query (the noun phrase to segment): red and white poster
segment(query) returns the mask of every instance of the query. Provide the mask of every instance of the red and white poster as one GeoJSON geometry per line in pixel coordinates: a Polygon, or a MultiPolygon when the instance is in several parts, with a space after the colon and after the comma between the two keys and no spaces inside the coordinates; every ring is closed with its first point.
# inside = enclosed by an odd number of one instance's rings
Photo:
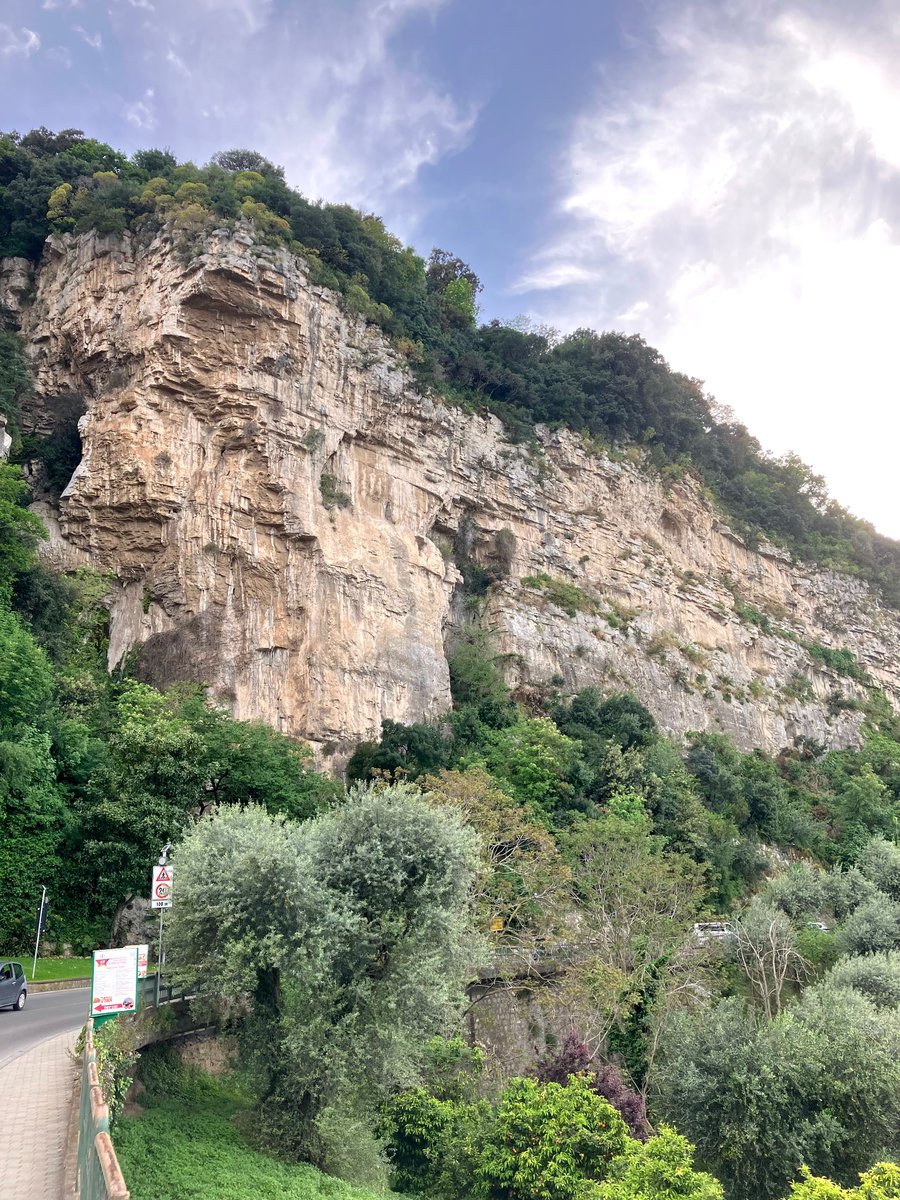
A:
{"type": "Polygon", "coordinates": [[[91,1013],[95,1017],[110,1014],[132,1013],[137,1011],[138,963],[138,946],[128,946],[123,948],[95,950],[93,954],[91,1013]]]}

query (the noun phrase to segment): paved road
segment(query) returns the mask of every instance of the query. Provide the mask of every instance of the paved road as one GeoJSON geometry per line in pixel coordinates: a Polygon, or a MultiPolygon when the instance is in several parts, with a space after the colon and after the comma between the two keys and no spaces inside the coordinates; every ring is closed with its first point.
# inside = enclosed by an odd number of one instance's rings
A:
{"type": "Polygon", "coordinates": [[[47,1039],[78,1029],[87,1020],[89,1000],[89,988],[78,988],[66,990],[29,994],[25,1009],[21,1012],[0,1010],[0,1070],[47,1039]]]}

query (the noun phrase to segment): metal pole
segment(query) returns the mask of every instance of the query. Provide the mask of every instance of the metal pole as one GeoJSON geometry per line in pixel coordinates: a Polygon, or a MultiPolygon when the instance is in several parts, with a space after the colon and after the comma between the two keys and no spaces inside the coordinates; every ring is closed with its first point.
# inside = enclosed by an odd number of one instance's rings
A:
{"type": "Polygon", "coordinates": [[[46,887],[42,885],[42,896],[39,911],[36,940],[33,963],[32,980],[35,980],[37,958],[44,916],[44,908],[46,896],[46,887]]]}
{"type": "MultiPolygon", "coordinates": [[[[158,1008],[160,1000],[160,994],[161,976],[164,963],[163,932],[163,918],[164,908],[160,907],[160,917],[159,948],[155,994],[155,1004],[158,1008]]],[[[166,843],[162,850],[157,864],[164,867],[168,861],[168,854],[172,847],[171,843],[166,843]]]]}
{"type": "Polygon", "coordinates": [[[163,919],[164,909],[160,909],[159,947],[155,993],[155,1004],[158,1008],[160,1001],[160,992],[162,968],[164,960],[163,939],[163,919]]]}

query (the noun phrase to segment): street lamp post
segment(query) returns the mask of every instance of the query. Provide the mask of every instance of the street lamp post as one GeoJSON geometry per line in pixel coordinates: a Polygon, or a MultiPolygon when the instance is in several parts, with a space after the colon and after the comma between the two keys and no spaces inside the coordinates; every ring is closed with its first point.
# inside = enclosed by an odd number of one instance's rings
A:
{"type": "Polygon", "coordinates": [[[39,910],[37,924],[35,949],[33,963],[32,980],[34,980],[36,972],[36,966],[39,950],[39,945],[46,917],[47,905],[47,887],[42,885],[42,895],[39,910]]]}

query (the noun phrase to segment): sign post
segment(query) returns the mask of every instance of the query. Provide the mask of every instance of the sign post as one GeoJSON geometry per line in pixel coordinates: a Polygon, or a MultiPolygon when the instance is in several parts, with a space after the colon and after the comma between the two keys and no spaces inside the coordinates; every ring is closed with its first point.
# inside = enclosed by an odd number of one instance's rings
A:
{"type": "Polygon", "coordinates": [[[160,911],[159,949],[155,994],[155,1002],[158,1007],[159,1001],[161,979],[164,961],[163,928],[163,917],[165,909],[172,907],[174,869],[167,861],[168,850],[172,847],[168,845],[163,848],[159,863],[152,868],[151,907],[160,911]]]}
{"type": "Polygon", "coordinates": [[[95,1027],[112,1017],[136,1012],[138,1007],[138,946],[128,946],[117,949],[102,949],[93,951],[90,1015],[94,1018],[95,1027]]]}
{"type": "Polygon", "coordinates": [[[33,963],[32,980],[34,980],[36,972],[36,965],[39,948],[39,944],[44,927],[48,908],[46,887],[42,885],[42,894],[37,921],[35,953],[33,963]]]}

